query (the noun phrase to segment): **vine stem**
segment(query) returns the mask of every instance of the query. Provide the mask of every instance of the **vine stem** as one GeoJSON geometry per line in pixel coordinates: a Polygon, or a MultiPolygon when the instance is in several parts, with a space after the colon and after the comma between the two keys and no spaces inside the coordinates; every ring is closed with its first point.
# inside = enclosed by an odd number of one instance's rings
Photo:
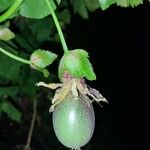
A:
{"type": "Polygon", "coordinates": [[[1,22],[9,18],[16,10],[20,5],[21,4],[23,0],[15,0],[15,1],[11,6],[6,12],[3,12],[5,13],[1,15],[0,18],[0,22],[1,22]]]}
{"type": "Polygon", "coordinates": [[[69,52],[65,39],[61,28],[56,15],[52,7],[50,2],[48,1],[50,0],[45,0],[46,3],[50,11],[54,21],[59,35],[62,45],[64,52],[64,53],[68,53],[69,52]]]}
{"type": "Polygon", "coordinates": [[[24,148],[24,150],[30,150],[30,146],[31,140],[32,135],[35,122],[37,111],[37,101],[38,100],[34,99],[33,106],[33,116],[32,117],[30,129],[28,135],[27,143],[24,148]]]}
{"type": "Polygon", "coordinates": [[[23,63],[31,65],[29,64],[31,64],[30,60],[27,60],[17,56],[8,52],[0,47],[0,52],[1,52],[13,59],[23,63]]]}

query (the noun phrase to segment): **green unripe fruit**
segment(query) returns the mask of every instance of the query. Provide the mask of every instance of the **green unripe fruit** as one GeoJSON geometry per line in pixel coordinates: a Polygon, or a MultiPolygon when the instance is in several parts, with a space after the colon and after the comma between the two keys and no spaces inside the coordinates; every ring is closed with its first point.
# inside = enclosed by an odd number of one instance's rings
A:
{"type": "Polygon", "coordinates": [[[62,101],[59,105],[56,106],[53,112],[53,122],[54,130],[56,134],[57,137],[62,144],[69,148],[79,148],[83,146],[88,143],[91,138],[92,137],[95,125],[95,116],[94,112],[93,107],[89,100],[82,96],[75,98],[73,96],[69,96],[66,100],[62,101]]]}

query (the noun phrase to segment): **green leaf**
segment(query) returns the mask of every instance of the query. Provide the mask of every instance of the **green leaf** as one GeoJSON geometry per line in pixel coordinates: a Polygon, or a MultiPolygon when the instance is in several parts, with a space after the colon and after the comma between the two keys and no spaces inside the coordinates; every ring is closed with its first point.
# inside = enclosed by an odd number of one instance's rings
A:
{"type": "Polygon", "coordinates": [[[118,6],[127,7],[131,6],[132,7],[138,6],[138,5],[143,3],[143,0],[116,0],[116,2],[118,6]]]}
{"type": "Polygon", "coordinates": [[[15,34],[15,38],[14,39],[20,47],[30,52],[33,50],[33,49],[27,41],[27,39],[23,36],[22,36],[19,34],[15,34]]]}
{"type": "Polygon", "coordinates": [[[21,112],[13,106],[10,102],[2,100],[4,101],[0,102],[0,110],[8,114],[9,117],[14,120],[19,122],[21,118],[21,112]]]}
{"type": "Polygon", "coordinates": [[[47,69],[43,68],[41,68],[32,64],[31,63],[31,68],[32,68],[39,71],[40,72],[42,72],[45,78],[48,78],[49,74],[49,71],[47,69]]]}
{"type": "Polygon", "coordinates": [[[85,19],[88,19],[88,12],[86,7],[86,3],[85,5],[84,0],[71,0],[71,4],[72,3],[74,8],[74,12],[79,14],[80,15],[85,19]]]}
{"type": "Polygon", "coordinates": [[[47,69],[44,68],[46,67],[51,64],[52,64],[52,63],[57,57],[57,55],[49,51],[44,51],[46,50],[37,49],[39,50],[34,51],[31,56],[30,58],[31,64],[31,68],[35,69],[43,73],[44,77],[48,77],[49,75],[49,73],[47,69]]]}
{"type": "Polygon", "coordinates": [[[0,75],[5,79],[10,80],[16,82],[17,80],[17,83],[20,76],[20,69],[22,65],[22,63],[18,62],[17,62],[14,60],[10,58],[9,57],[4,55],[5,54],[0,53],[0,75]]]}
{"type": "Polygon", "coordinates": [[[14,0],[0,0],[0,12],[5,10],[11,6],[12,3],[13,5],[14,0]]]}
{"type": "Polygon", "coordinates": [[[74,76],[74,77],[81,78],[85,77],[86,78],[89,80],[95,80],[96,78],[96,76],[94,72],[91,64],[88,58],[88,54],[85,50],[77,49],[78,50],[73,50],[68,53],[63,56],[60,62],[59,69],[59,77],[61,80],[65,72],[67,72],[74,76]]]}
{"type": "Polygon", "coordinates": [[[74,8],[74,12],[80,14],[83,18],[87,19],[88,17],[88,11],[95,11],[96,9],[100,8],[100,7],[104,10],[109,7],[109,6],[115,2],[115,0],[71,0],[71,2],[74,8]]]}
{"type": "Polygon", "coordinates": [[[59,21],[60,21],[66,24],[70,24],[70,20],[71,18],[70,13],[68,9],[66,9],[58,13],[57,14],[59,21]]]}
{"type": "Polygon", "coordinates": [[[51,22],[50,18],[46,18],[38,20],[33,20],[33,19],[29,21],[27,25],[31,32],[32,32],[33,36],[37,38],[39,44],[40,43],[41,43],[45,41],[50,40],[50,35],[53,31],[55,29],[53,24],[53,21],[51,22]]]}
{"type": "MultiPolygon", "coordinates": [[[[47,77],[48,79],[49,73],[50,72],[46,69],[42,69],[41,71],[46,79],[47,77]]],[[[40,71],[40,70],[39,69],[39,71],[40,71]]]]}
{"type": "Polygon", "coordinates": [[[114,0],[99,0],[102,10],[104,10],[110,7],[110,5],[111,5],[116,1],[114,0]]]}
{"type": "Polygon", "coordinates": [[[46,50],[37,49],[39,50],[34,51],[31,56],[30,59],[30,60],[32,64],[32,65],[36,66],[40,68],[44,68],[51,64],[52,64],[52,63],[57,57],[57,55],[49,51],[44,51],[46,50]]]}
{"type": "MultiPolygon", "coordinates": [[[[51,13],[45,1],[43,0],[24,0],[23,4],[21,5],[20,12],[21,15],[27,17],[27,18],[31,18],[38,19],[43,18],[49,15],[50,13],[51,15],[51,13]]],[[[49,0],[54,10],[56,9],[56,6],[53,0],[49,0]]],[[[58,5],[61,1],[62,0],[57,0],[58,5]]]]}
{"type": "Polygon", "coordinates": [[[15,96],[16,95],[18,91],[18,87],[17,86],[13,86],[11,87],[0,87],[0,96],[7,96],[5,95],[10,96],[15,96]]]}
{"type": "Polygon", "coordinates": [[[15,34],[8,28],[2,25],[1,27],[0,25],[0,40],[6,41],[10,40],[15,37],[15,34]]]}
{"type": "Polygon", "coordinates": [[[89,0],[84,0],[85,3],[88,10],[90,11],[94,11],[99,8],[100,8],[100,5],[99,0],[91,0],[93,1],[89,0]]]}

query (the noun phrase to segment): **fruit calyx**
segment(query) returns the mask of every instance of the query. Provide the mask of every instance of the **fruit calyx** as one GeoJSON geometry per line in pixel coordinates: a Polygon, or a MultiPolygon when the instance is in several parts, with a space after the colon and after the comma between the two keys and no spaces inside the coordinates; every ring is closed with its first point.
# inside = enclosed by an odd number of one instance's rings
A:
{"type": "Polygon", "coordinates": [[[69,74],[70,73],[65,72],[63,76],[63,78],[62,83],[51,83],[47,84],[43,82],[40,82],[35,85],[39,86],[43,86],[52,89],[56,89],[55,95],[54,96],[52,100],[52,104],[49,110],[49,112],[52,112],[56,106],[67,98],[67,96],[73,95],[75,97],[73,98],[78,98],[79,96],[83,96],[88,100],[91,102],[95,101],[99,103],[100,102],[107,102],[107,100],[101,95],[99,91],[90,87],[86,84],[84,79],[82,78],[76,78],[69,74]]]}

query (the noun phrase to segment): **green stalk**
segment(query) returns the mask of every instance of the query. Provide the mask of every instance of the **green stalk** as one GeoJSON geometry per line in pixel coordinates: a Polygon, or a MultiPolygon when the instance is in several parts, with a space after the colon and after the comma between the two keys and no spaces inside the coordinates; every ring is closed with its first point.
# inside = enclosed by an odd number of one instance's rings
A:
{"type": "Polygon", "coordinates": [[[0,52],[4,53],[4,54],[13,59],[23,63],[31,65],[29,64],[31,64],[30,60],[27,60],[17,56],[8,52],[0,47],[0,52]]]}
{"type": "Polygon", "coordinates": [[[21,4],[23,0],[15,0],[15,1],[11,6],[6,12],[3,12],[5,13],[1,15],[0,18],[0,22],[4,21],[10,17],[16,10],[20,5],[21,4]]]}
{"type": "Polygon", "coordinates": [[[52,7],[50,2],[48,1],[50,0],[45,0],[46,3],[50,11],[53,18],[55,24],[60,38],[64,52],[64,53],[68,53],[69,52],[65,39],[63,34],[59,23],[56,15],[52,7]]]}

